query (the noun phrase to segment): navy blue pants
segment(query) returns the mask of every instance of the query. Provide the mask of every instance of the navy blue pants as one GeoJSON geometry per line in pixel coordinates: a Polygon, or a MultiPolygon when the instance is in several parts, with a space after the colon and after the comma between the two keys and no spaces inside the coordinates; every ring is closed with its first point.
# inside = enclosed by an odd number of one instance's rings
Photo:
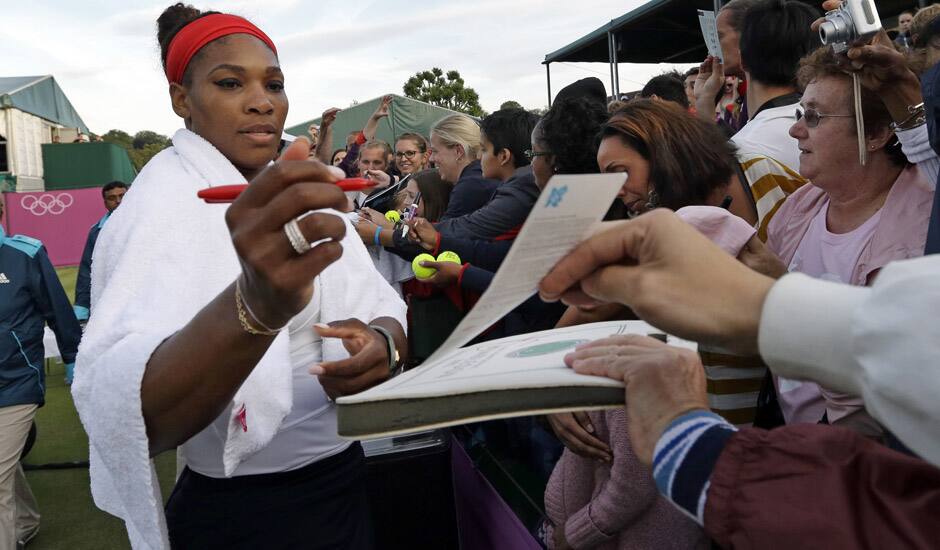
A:
{"type": "Polygon", "coordinates": [[[165,508],[171,545],[174,550],[205,549],[317,549],[372,550],[374,538],[364,475],[364,456],[360,445],[356,443],[341,453],[294,471],[219,479],[201,475],[186,468],[180,477],[165,508]]]}

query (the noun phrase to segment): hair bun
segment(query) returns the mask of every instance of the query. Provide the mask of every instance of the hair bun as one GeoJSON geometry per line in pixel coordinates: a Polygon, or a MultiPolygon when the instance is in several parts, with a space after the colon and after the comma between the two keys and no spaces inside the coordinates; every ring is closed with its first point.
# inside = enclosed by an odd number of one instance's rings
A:
{"type": "Polygon", "coordinates": [[[166,8],[157,19],[157,38],[161,51],[161,60],[165,64],[168,47],[173,38],[181,28],[192,21],[201,17],[204,13],[190,5],[180,3],[176,3],[166,8]]]}

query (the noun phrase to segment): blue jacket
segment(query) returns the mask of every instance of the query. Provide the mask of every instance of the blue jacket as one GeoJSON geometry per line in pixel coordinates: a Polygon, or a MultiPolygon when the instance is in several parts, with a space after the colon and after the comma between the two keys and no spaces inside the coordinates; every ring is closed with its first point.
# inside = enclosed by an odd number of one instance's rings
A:
{"type": "Polygon", "coordinates": [[[93,251],[99,234],[101,230],[110,216],[110,212],[102,217],[97,223],[93,225],[89,231],[79,267],[76,281],[74,307],[75,314],[79,321],[87,321],[90,313],[90,303],[91,267],[93,251]]]}
{"type": "Polygon", "coordinates": [[[462,216],[444,219],[435,225],[442,236],[451,236],[470,239],[494,239],[519,229],[527,218],[539,196],[540,190],[536,184],[531,167],[527,165],[516,169],[512,177],[497,187],[483,207],[462,216]]]}
{"type": "Polygon", "coordinates": [[[496,241],[458,238],[442,234],[436,254],[445,251],[455,252],[460,258],[462,263],[470,263],[475,267],[494,272],[498,269],[514,243],[514,240],[502,240],[496,241]]]}
{"type": "MultiPolygon", "coordinates": [[[[487,341],[510,336],[530,333],[554,328],[568,307],[559,301],[550,303],[542,301],[537,293],[508,313],[495,327],[473,342],[487,341]]],[[[461,281],[461,288],[482,294],[492,282],[496,273],[471,265],[464,271],[461,281]]]]}
{"type": "Polygon", "coordinates": [[[63,360],[67,363],[74,363],[81,334],[81,329],[63,288],[41,242],[21,235],[8,237],[0,226],[0,407],[29,404],[44,405],[44,355],[43,338],[44,326],[48,323],[55,333],[63,360]]]}
{"type": "Polygon", "coordinates": [[[479,209],[489,202],[497,188],[502,182],[483,177],[481,164],[478,160],[470,163],[463,170],[458,180],[454,185],[450,195],[447,208],[441,220],[445,220],[466,215],[479,209]]]}
{"type": "MultiPolygon", "coordinates": [[[[502,182],[482,177],[481,161],[473,161],[464,168],[450,195],[447,208],[441,219],[446,220],[461,217],[476,211],[485,205],[492,199],[497,188],[502,182]]],[[[387,249],[410,263],[418,254],[428,252],[416,244],[396,241],[396,246],[387,249]]]]}

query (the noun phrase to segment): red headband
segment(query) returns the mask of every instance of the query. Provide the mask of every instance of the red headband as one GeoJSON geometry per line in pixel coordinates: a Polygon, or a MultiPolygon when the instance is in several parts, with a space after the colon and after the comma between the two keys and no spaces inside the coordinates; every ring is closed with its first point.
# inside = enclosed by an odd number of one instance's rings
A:
{"type": "Polygon", "coordinates": [[[184,73],[193,56],[207,44],[221,37],[233,34],[246,34],[254,36],[264,42],[277,55],[277,51],[274,44],[266,34],[250,22],[238,16],[223,14],[211,14],[194,20],[179,30],[172,40],[167,52],[165,71],[169,83],[181,83],[184,73]]]}

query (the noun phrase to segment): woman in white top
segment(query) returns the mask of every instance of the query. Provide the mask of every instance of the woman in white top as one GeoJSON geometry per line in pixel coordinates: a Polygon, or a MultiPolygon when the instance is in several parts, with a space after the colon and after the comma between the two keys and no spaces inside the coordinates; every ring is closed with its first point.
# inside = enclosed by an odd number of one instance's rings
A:
{"type": "Polygon", "coordinates": [[[375,270],[355,232],[339,211],[346,201],[333,168],[307,159],[307,143],[290,147],[274,165],[288,106],[275,46],[265,34],[244,19],[176,4],[160,15],[158,34],[173,108],[186,125],[173,136],[173,146],[157,155],[139,174],[119,216],[113,217],[96,248],[92,287],[95,314],[87,328],[73,388],[76,405],[89,436],[92,490],[97,506],[124,519],[133,548],[239,548],[372,548],[372,539],[360,446],[337,437],[334,398],[363,390],[388,378],[399,363],[396,349],[405,350],[405,306],[375,270]],[[163,514],[161,496],[149,458],[179,445],[186,465],[163,514]],[[195,194],[208,187],[247,182],[250,187],[230,206],[204,203],[195,194]]]}

